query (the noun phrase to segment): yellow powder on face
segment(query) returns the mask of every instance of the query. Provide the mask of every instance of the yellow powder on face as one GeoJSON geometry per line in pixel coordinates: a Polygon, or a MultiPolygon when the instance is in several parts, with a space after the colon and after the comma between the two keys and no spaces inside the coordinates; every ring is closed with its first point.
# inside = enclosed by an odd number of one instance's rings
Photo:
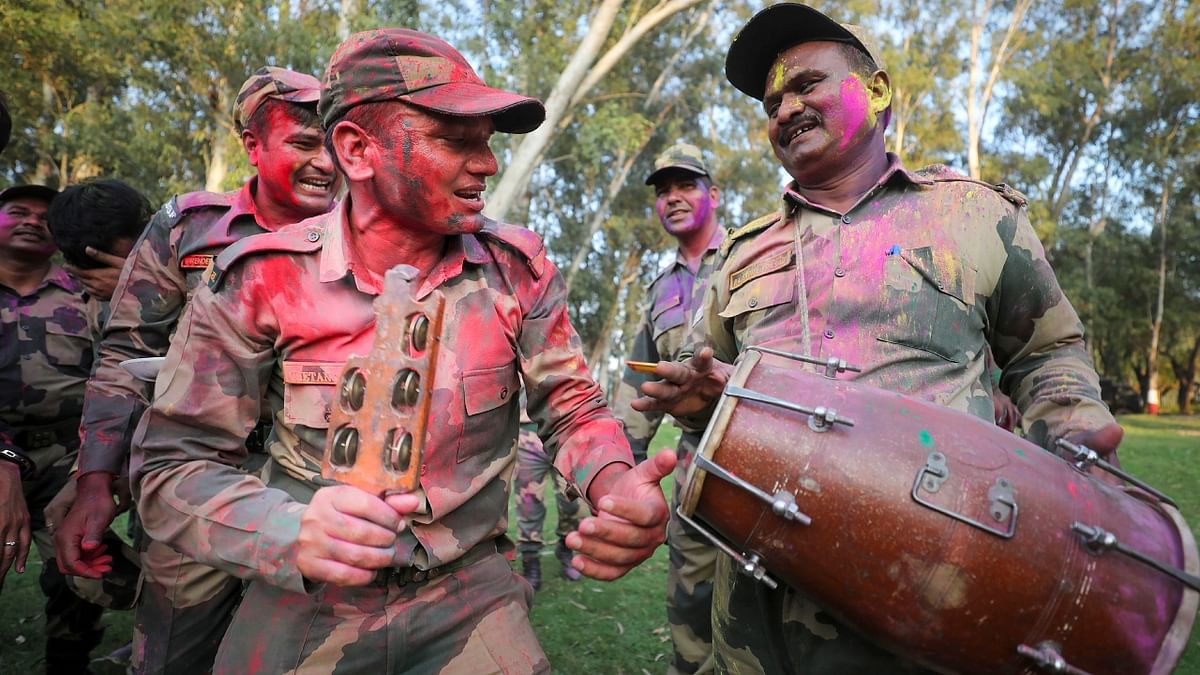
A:
{"type": "Polygon", "coordinates": [[[785,79],[786,66],[781,60],[775,64],[772,76],[772,91],[779,91],[783,86],[785,79]]]}

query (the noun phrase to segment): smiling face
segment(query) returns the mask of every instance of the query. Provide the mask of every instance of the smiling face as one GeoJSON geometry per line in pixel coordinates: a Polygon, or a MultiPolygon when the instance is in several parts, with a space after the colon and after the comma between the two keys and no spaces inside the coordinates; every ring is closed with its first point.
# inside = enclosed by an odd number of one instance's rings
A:
{"type": "Polygon", "coordinates": [[[0,205],[0,249],[10,254],[15,254],[46,260],[55,252],[56,248],[48,227],[47,213],[49,205],[44,199],[33,197],[20,197],[8,201],[0,205]]]}
{"type": "Polygon", "coordinates": [[[376,133],[381,152],[373,153],[373,191],[378,204],[405,229],[448,235],[477,232],[483,227],[484,192],[487,178],[497,172],[497,162],[488,144],[495,127],[489,117],[454,117],[427,112],[399,103],[390,106],[393,112],[376,133]]]}
{"type": "Polygon", "coordinates": [[[655,180],[655,210],[665,230],[672,235],[677,237],[698,231],[712,220],[718,202],[718,193],[716,187],[708,185],[702,177],[694,173],[681,169],[662,172],[655,180]]]}
{"type": "Polygon", "coordinates": [[[268,200],[278,211],[290,214],[296,221],[328,211],[340,187],[340,175],[335,169],[331,157],[323,144],[323,136],[319,127],[306,125],[289,114],[285,105],[275,105],[266,111],[267,119],[257,136],[252,130],[244,132],[243,139],[251,164],[257,168],[259,176],[256,197],[268,200]]]}
{"type": "Polygon", "coordinates": [[[788,173],[801,184],[835,175],[843,168],[855,164],[859,156],[869,151],[877,136],[882,137],[880,116],[891,103],[891,89],[886,74],[881,71],[871,74],[856,72],[848,57],[849,47],[840,43],[820,41],[797,44],[781,52],[768,72],[763,104],[768,120],[768,135],[774,152],[788,173]]]}

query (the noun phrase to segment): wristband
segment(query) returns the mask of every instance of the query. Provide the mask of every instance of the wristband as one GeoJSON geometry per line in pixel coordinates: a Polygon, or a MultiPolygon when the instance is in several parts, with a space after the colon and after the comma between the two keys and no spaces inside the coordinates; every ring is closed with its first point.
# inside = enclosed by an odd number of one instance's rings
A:
{"type": "Polygon", "coordinates": [[[36,464],[22,453],[10,448],[0,449],[0,461],[6,461],[18,465],[21,480],[25,481],[33,478],[36,472],[36,464]]]}

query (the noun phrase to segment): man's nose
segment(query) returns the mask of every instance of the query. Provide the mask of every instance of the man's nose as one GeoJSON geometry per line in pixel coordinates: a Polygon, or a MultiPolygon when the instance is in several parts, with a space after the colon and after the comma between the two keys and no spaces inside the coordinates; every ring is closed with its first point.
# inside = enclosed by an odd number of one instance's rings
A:
{"type": "Polygon", "coordinates": [[[789,121],[795,116],[803,113],[806,109],[805,105],[798,95],[789,93],[783,96],[776,114],[776,122],[781,125],[789,121]]]}

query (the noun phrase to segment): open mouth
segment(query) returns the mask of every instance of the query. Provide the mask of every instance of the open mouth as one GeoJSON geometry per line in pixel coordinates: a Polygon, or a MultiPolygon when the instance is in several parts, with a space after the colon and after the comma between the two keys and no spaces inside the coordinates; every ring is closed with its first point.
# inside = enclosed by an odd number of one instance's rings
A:
{"type": "Polygon", "coordinates": [[[27,228],[13,230],[13,237],[24,237],[36,240],[40,242],[44,242],[48,241],[48,235],[39,230],[27,228]]]}
{"type": "Polygon", "coordinates": [[[483,195],[484,187],[458,190],[455,190],[453,194],[460,199],[468,203],[473,207],[482,209],[483,201],[482,193],[483,195]]]}
{"type": "Polygon", "coordinates": [[[690,211],[683,209],[676,209],[669,211],[666,215],[668,220],[673,220],[671,221],[679,220],[690,217],[690,211]]]}
{"type": "Polygon", "coordinates": [[[306,177],[301,178],[297,181],[298,185],[307,191],[322,194],[327,194],[332,188],[333,182],[332,178],[327,179],[323,178],[306,177]]]}
{"type": "Polygon", "coordinates": [[[783,143],[784,146],[789,146],[798,138],[802,135],[816,128],[818,125],[817,121],[812,119],[806,119],[797,123],[788,129],[784,136],[783,143]]]}

